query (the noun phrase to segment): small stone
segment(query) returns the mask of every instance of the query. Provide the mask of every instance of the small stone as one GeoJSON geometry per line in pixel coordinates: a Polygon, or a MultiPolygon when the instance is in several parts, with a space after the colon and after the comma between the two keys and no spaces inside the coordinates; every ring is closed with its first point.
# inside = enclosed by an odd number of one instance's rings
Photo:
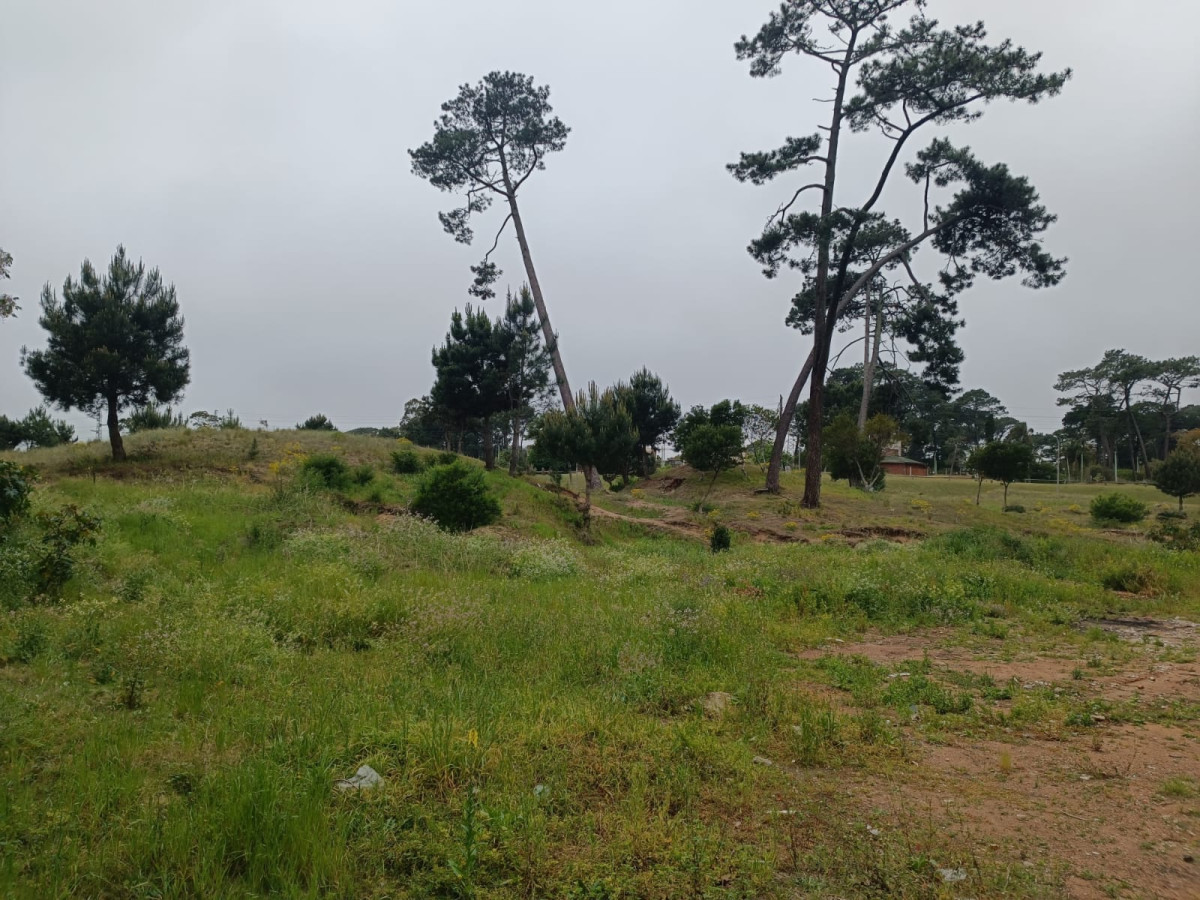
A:
{"type": "Polygon", "coordinates": [[[955,883],[965,881],[968,877],[965,869],[959,868],[953,869],[938,869],[939,873],[945,883],[955,883]]]}
{"type": "Polygon", "coordinates": [[[379,773],[370,766],[364,765],[359,768],[354,776],[348,779],[340,779],[335,782],[335,787],[341,791],[354,790],[367,790],[382,784],[383,780],[379,773]]]}
{"type": "Polygon", "coordinates": [[[1194,855],[1188,854],[1183,856],[1183,861],[1190,864],[1195,862],[1194,855]]]}
{"type": "Polygon", "coordinates": [[[709,693],[703,700],[702,704],[705,714],[712,718],[719,718],[726,712],[733,699],[732,694],[722,691],[717,691],[709,693]]]}
{"type": "Polygon", "coordinates": [[[754,764],[764,766],[773,766],[774,764],[771,760],[765,757],[761,756],[755,756],[752,761],[754,764]]]}
{"type": "Polygon", "coordinates": [[[1088,781],[1092,780],[1090,775],[1083,774],[1079,776],[1079,777],[1081,781],[1088,781]]]}
{"type": "Polygon", "coordinates": [[[881,835],[881,831],[879,829],[869,825],[865,827],[869,834],[875,837],[879,837],[881,835]]]}

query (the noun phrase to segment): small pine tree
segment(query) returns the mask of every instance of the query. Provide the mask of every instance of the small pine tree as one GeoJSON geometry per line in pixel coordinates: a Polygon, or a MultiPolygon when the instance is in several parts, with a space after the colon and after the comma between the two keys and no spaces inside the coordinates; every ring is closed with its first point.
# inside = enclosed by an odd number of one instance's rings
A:
{"type": "Polygon", "coordinates": [[[171,402],[180,396],[190,379],[189,351],[183,346],[183,324],[173,285],[165,285],[157,269],[149,270],[128,258],[124,247],[119,247],[104,276],[98,273],[87,259],[83,262],[79,280],[65,279],[61,302],[48,283],[42,292],[40,325],[48,332],[48,348],[35,351],[22,350],[23,367],[45,398],[63,408],[76,408],[94,416],[106,412],[113,460],[125,460],[119,414],[124,407],[171,402]]]}
{"type": "Polygon", "coordinates": [[[296,430],[337,431],[331,420],[323,414],[316,414],[308,418],[302,423],[297,424],[296,430]]]}
{"type": "Polygon", "coordinates": [[[1183,512],[1184,498],[1200,493],[1200,449],[1182,447],[1169,455],[1166,460],[1159,464],[1154,472],[1154,480],[1160,491],[1178,499],[1180,512],[1183,512]]]}
{"type": "Polygon", "coordinates": [[[454,532],[465,532],[494,523],[502,516],[499,501],[491,494],[482,471],[462,461],[456,461],[450,464],[433,467],[422,480],[411,506],[412,512],[432,519],[443,529],[454,532]]]}

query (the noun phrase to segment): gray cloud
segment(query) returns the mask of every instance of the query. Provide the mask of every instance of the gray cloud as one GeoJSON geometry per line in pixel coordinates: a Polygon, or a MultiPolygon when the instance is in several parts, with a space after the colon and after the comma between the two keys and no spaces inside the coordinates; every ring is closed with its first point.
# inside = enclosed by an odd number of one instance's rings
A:
{"type": "MultiPolygon", "coordinates": [[[[738,186],[722,168],[742,150],[771,147],[787,134],[810,133],[824,116],[825,73],[796,59],[773,81],[750,80],[731,43],[763,22],[774,0],[734,4],[709,0],[569,4],[547,0],[429,4],[383,2],[178,2],[9,0],[0,32],[0,244],[16,257],[10,289],[22,297],[22,318],[0,326],[0,412],[19,413],[39,399],[16,363],[20,345],[41,345],[35,302],[45,280],[57,286],[86,257],[104,263],[120,241],[177,284],[194,370],[184,409],[235,407],[244,420],[286,425],[323,410],[341,427],[395,422],[406,398],[424,393],[433,379],[428,350],[441,338],[483,249],[459,247],[441,232],[434,214],[450,201],[410,174],[406,150],[428,138],[439,103],[492,68],[517,68],[552,86],[555,109],[574,130],[567,145],[522,197],[533,249],[573,383],[611,382],[645,363],[661,373],[685,405],[730,396],[771,404],[788,388],[807,349],[805,338],[781,325],[793,284],[763,279],[743,248],[778,202],[780,189],[738,186]]],[[[930,11],[948,22],[986,18],[993,35],[1046,51],[1046,65],[1077,72],[1062,97],[1035,107],[998,107],[957,135],[987,160],[1002,160],[1033,179],[1060,220],[1048,243],[1072,258],[1067,282],[1052,291],[1028,292],[1014,282],[981,285],[966,298],[964,385],[984,385],[1040,430],[1055,426],[1052,383],[1057,372],[1093,362],[1111,345],[1158,357],[1200,352],[1200,312],[1185,264],[1197,239],[1195,147],[1200,139],[1200,62],[1192,51],[1200,6],[1167,0],[1143,3],[1134,18],[1126,2],[933,0],[930,11]]],[[[882,148],[855,137],[843,190],[848,203],[864,193],[882,148]]],[[[513,288],[523,279],[514,241],[498,257],[513,288]]],[[[889,212],[911,213],[913,199],[902,188],[889,194],[889,212]]]]}

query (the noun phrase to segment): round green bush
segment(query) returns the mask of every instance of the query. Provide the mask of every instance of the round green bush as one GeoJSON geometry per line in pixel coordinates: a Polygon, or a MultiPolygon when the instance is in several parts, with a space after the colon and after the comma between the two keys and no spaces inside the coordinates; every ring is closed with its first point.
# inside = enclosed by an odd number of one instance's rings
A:
{"type": "Polygon", "coordinates": [[[441,451],[437,457],[437,465],[449,465],[459,460],[459,455],[451,451],[441,451]]]}
{"type": "Polygon", "coordinates": [[[301,479],[312,487],[340,490],[346,489],[351,483],[350,469],[340,457],[330,453],[312,454],[304,460],[300,468],[301,479]]]}
{"type": "Polygon", "coordinates": [[[1130,496],[1116,492],[1097,495],[1091,502],[1090,507],[1091,516],[1096,520],[1123,523],[1129,524],[1139,522],[1146,518],[1149,510],[1146,504],[1130,496]]]}
{"type": "Polygon", "coordinates": [[[392,469],[397,474],[419,474],[425,469],[425,461],[415,450],[409,449],[394,450],[391,455],[392,469]]]}
{"type": "Polygon", "coordinates": [[[351,479],[354,484],[362,486],[370,484],[375,479],[375,469],[367,463],[354,468],[351,473],[351,479]]]}
{"type": "Polygon", "coordinates": [[[433,520],[446,531],[463,532],[497,522],[501,515],[501,508],[497,499],[491,495],[481,470],[459,461],[433,467],[421,481],[411,507],[413,512],[433,520]]]}

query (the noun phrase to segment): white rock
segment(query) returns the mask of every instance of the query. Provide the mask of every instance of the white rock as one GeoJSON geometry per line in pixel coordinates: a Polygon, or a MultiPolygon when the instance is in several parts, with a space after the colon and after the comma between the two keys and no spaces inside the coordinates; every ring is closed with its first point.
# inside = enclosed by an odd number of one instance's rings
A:
{"type": "Polygon", "coordinates": [[[371,789],[381,784],[383,780],[379,773],[370,766],[362,765],[350,779],[340,779],[335,782],[335,787],[341,791],[371,789]]]}

